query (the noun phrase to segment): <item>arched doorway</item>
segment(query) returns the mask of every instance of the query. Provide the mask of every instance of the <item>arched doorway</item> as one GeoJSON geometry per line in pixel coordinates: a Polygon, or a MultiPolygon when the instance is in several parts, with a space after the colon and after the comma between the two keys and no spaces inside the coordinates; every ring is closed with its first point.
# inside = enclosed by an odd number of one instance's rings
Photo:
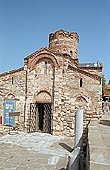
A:
{"type": "Polygon", "coordinates": [[[50,93],[49,93],[46,91],[41,91],[37,94],[36,98],[36,102],[38,110],[37,115],[38,130],[40,130],[42,132],[51,133],[51,116],[52,118],[51,111],[52,110],[51,107],[52,109],[51,105],[52,105],[51,101],[51,97],[50,93]]]}
{"type": "Polygon", "coordinates": [[[38,130],[40,130],[42,132],[51,133],[51,103],[37,103],[38,111],[38,130]]]}
{"type": "Polygon", "coordinates": [[[38,131],[47,133],[51,133],[51,131],[52,127],[51,129],[52,124],[51,126],[52,114],[52,105],[51,96],[48,92],[44,91],[42,91],[38,93],[35,97],[35,103],[31,103],[30,105],[30,109],[29,124],[29,132],[33,132],[38,131]]]}

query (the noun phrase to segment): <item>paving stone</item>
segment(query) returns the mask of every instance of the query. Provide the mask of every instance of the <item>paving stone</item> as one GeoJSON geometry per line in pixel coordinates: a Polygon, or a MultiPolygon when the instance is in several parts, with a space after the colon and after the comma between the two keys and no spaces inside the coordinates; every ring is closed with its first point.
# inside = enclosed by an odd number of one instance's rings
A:
{"type": "MultiPolygon", "coordinates": [[[[65,155],[69,154],[69,151],[67,149],[60,145],[60,143],[65,143],[67,140],[67,138],[61,137],[57,137],[49,135],[43,134],[38,134],[38,136],[37,137],[37,133],[33,133],[33,135],[31,135],[20,133],[22,134],[15,135],[9,136],[11,135],[7,135],[3,137],[0,137],[0,144],[1,148],[0,153],[0,168],[3,170],[9,170],[13,169],[20,170],[57,170],[63,167],[66,167],[67,156],[65,155]],[[41,141],[41,140],[39,136],[41,136],[43,142],[44,141],[43,147],[42,148],[41,141]],[[18,143],[21,139],[22,137],[22,142],[18,143]],[[36,140],[37,142],[37,146],[39,147],[36,147],[36,140]],[[61,161],[60,163],[58,162],[59,160],[61,161]],[[30,146],[30,142],[31,144],[31,149],[30,146]],[[17,138],[17,140],[14,139],[17,138]],[[59,155],[60,156],[60,160],[59,157],[59,155]],[[52,161],[51,162],[51,163],[48,162],[52,161]],[[46,142],[46,146],[45,144],[46,142]]],[[[73,142],[73,139],[69,138],[68,139],[68,143],[72,146],[71,142],[73,142]]]]}
{"type": "MultiPolygon", "coordinates": [[[[90,152],[90,170],[94,170],[98,169],[103,170],[109,170],[110,168],[110,135],[108,135],[110,131],[110,126],[109,126],[105,124],[100,124],[100,122],[94,122],[90,123],[89,127],[89,131],[88,135],[90,152]]],[[[102,121],[103,119],[106,123],[106,120],[110,120],[110,113],[109,116],[103,115],[101,119],[102,121]]]]}

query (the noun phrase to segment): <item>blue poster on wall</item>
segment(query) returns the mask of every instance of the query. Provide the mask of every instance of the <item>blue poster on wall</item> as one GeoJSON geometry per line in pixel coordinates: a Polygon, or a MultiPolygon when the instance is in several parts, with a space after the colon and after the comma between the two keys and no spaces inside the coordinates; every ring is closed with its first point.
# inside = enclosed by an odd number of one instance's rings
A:
{"type": "Polygon", "coordinates": [[[9,117],[9,113],[11,112],[15,112],[16,108],[16,101],[12,100],[5,100],[4,103],[4,125],[9,125],[14,127],[15,125],[15,117],[14,116],[10,117],[10,120],[9,117]]]}

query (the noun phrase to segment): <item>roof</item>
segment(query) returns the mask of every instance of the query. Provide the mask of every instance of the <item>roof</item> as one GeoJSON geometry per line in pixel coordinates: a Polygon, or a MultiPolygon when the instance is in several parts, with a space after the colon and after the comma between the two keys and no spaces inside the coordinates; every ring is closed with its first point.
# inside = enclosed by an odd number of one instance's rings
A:
{"type": "Polygon", "coordinates": [[[106,88],[110,90],[110,84],[108,84],[107,83],[106,88]]]}
{"type": "Polygon", "coordinates": [[[79,63],[78,67],[89,68],[87,67],[92,68],[97,68],[95,67],[99,68],[97,67],[102,67],[102,64],[98,62],[96,63],[79,63]]]}
{"type": "Polygon", "coordinates": [[[110,96],[110,84],[107,84],[106,87],[107,88],[105,94],[104,92],[104,96],[110,96]]]}
{"type": "Polygon", "coordinates": [[[55,55],[57,54],[61,55],[63,53],[53,51],[52,49],[45,47],[46,48],[41,48],[28,56],[24,58],[24,60],[28,59],[41,53],[42,52],[46,52],[44,51],[51,53],[55,55]]]}
{"type": "Polygon", "coordinates": [[[12,74],[16,72],[23,71],[24,69],[24,67],[21,67],[21,68],[9,71],[10,72],[7,72],[0,74],[0,77],[10,74],[12,74]]]}
{"type": "Polygon", "coordinates": [[[110,90],[107,90],[104,94],[104,96],[110,96],[110,90]]]}
{"type": "Polygon", "coordinates": [[[70,65],[68,65],[68,68],[83,74],[85,74],[85,75],[95,79],[99,81],[101,81],[101,76],[94,74],[91,73],[79,68],[76,68],[70,65]]]}

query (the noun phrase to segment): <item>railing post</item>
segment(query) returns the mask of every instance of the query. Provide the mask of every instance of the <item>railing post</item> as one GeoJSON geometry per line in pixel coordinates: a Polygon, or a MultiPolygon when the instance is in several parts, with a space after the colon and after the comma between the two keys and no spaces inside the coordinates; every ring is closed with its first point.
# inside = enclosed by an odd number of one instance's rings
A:
{"type": "Polygon", "coordinates": [[[75,136],[74,147],[81,147],[82,143],[83,128],[83,110],[78,110],[75,116],[75,136]]]}

